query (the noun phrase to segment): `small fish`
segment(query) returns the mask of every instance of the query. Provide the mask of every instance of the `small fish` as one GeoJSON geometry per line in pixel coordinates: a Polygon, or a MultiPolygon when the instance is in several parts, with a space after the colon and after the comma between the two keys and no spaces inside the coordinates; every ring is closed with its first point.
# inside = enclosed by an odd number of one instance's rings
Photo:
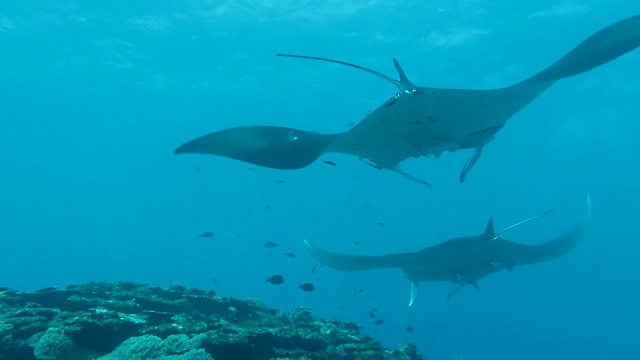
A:
{"type": "Polygon", "coordinates": [[[211,238],[215,236],[216,234],[210,231],[208,231],[203,233],[198,237],[205,238],[211,238]]]}
{"type": "Polygon", "coordinates": [[[299,289],[301,289],[303,291],[311,292],[315,290],[315,286],[311,283],[301,283],[303,284],[299,284],[299,289]]]}
{"type": "Polygon", "coordinates": [[[385,321],[386,320],[379,319],[375,321],[374,324],[374,325],[378,326],[382,325],[385,321]]]}
{"type": "Polygon", "coordinates": [[[361,241],[355,241],[353,244],[353,246],[357,246],[360,242],[361,241]]]}
{"type": "Polygon", "coordinates": [[[290,258],[295,258],[296,256],[295,254],[291,252],[288,252],[284,254],[286,256],[290,258]]]}
{"type": "Polygon", "coordinates": [[[282,180],[279,179],[274,182],[278,183],[283,183],[286,181],[282,180]]]}
{"type": "Polygon", "coordinates": [[[53,287],[48,287],[40,289],[35,291],[37,293],[46,293],[55,291],[59,289],[57,286],[51,286],[53,287]]]}
{"type": "Polygon", "coordinates": [[[315,265],[314,265],[311,270],[312,275],[314,272],[315,274],[316,266],[315,265]]]}
{"type": "Polygon", "coordinates": [[[413,333],[414,329],[413,330],[412,326],[408,325],[406,329],[407,332],[412,333],[413,333]]]}
{"type": "Polygon", "coordinates": [[[265,242],[263,245],[268,248],[275,248],[280,246],[276,243],[272,241],[267,241],[269,242],[265,242]]]}
{"type": "Polygon", "coordinates": [[[333,166],[336,166],[336,163],[332,161],[323,161],[323,163],[333,166]]]}
{"type": "Polygon", "coordinates": [[[371,311],[372,312],[368,312],[370,313],[368,314],[370,318],[376,318],[376,316],[375,312],[371,311]]]}
{"type": "Polygon", "coordinates": [[[264,210],[266,210],[272,207],[270,206],[272,205],[268,205],[264,207],[264,210]]]}
{"type": "Polygon", "coordinates": [[[211,279],[214,284],[218,284],[217,280],[215,278],[211,278],[211,279]]]}
{"type": "Polygon", "coordinates": [[[271,276],[266,278],[266,282],[270,283],[271,284],[278,285],[284,283],[284,277],[281,275],[273,275],[271,276]]]}
{"type": "Polygon", "coordinates": [[[378,222],[377,224],[381,226],[382,226],[386,225],[382,222],[378,222]]]}

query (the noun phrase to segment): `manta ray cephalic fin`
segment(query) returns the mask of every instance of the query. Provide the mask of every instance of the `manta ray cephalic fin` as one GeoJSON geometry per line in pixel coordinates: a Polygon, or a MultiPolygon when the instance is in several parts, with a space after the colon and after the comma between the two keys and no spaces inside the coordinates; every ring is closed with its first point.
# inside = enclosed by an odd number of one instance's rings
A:
{"type": "Polygon", "coordinates": [[[466,285],[467,284],[461,283],[454,288],[454,289],[448,293],[447,297],[447,301],[449,301],[453,295],[459,291],[462,287],[466,285]]]}
{"type": "Polygon", "coordinates": [[[464,183],[468,174],[473,168],[474,167],[481,156],[483,148],[484,147],[478,147],[474,149],[474,152],[472,156],[466,163],[461,171],[460,175],[459,176],[459,181],[460,183],[464,183]]]}
{"type": "Polygon", "coordinates": [[[392,170],[397,173],[415,182],[420,184],[425,185],[430,188],[434,187],[429,183],[408,173],[402,169],[399,165],[396,165],[392,170]]]}
{"type": "Polygon", "coordinates": [[[413,306],[418,296],[419,289],[418,286],[418,282],[414,281],[412,281],[411,284],[410,296],[409,305],[407,306],[411,307],[413,306]]]}
{"type": "Polygon", "coordinates": [[[453,295],[459,291],[462,288],[467,285],[473,285],[475,289],[476,289],[478,293],[481,293],[481,291],[476,281],[471,281],[473,282],[462,282],[455,287],[447,296],[447,301],[449,301],[453,295]]]}
{"type": "MultiPolygon", "coordinates": [[[[391,170],[401,175],[406,178],[415,182],[426,186],[430,188],[434,187],[429,183],[417,177],[410,174],[405,171],[398,165],[391,169],[391,170]]],[[[380,170],[384,169],[383,168],[372,161],[367,159],[361,158],[360,159],[361,161],[374,168],[380,170]]]]}

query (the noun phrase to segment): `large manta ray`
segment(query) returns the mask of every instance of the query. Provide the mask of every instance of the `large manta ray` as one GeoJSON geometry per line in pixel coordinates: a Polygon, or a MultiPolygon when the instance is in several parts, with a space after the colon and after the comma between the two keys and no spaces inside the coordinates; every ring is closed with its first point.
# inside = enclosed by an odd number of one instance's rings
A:
{"type": "Polygon", "coordinates": [[[517,266],[545,262],[563,256],[576,246],[583,237],[590,219],[591,203],[588,195],[584,213],[580,219],[561,235],[547,242],[532,246],[516,243],[505,239],[494,228],[491,217],[485,231],[479,235],[451,239],[416,252],[393,254],[378,256],[364,256],[333,253],[315,246],[305,239],[305,245],[310,254],[327,267],[342,271],[358,271],[389,268],[400,268],[404,273],[406,278],[411,281],[411,292],[409,306],[413,306],[418,294],[418,283],[425,281],[449,281],[460,285],[448,295],[450,296],[462,286],[466,284],[474,285],[479,291],[477,280],[503,269],[510,271],[517,266]]]}
{"type": "Polygon", "coordinates": [[[248,126],[225,129],[197,138],[182,145],[175,150],[175,154],[192,153],[212,154],[227,157],[270,168],[281,169],[296,169],[306,167],[328,152],[341,153],[354,155],[378,169],[389,169],[420,183],[429,184],[401,170],[400,163],[411,157],[430,156],[438,157],[445,151],[453,152],[462,149],[473,149],[474,153],[460,173],[460,183],[464,180],[481,155],[483,147],[493,140],[497,132],[506,124],[507,120],[526,106],[558,80],[583,73],[611,61],[640,46],[640,14],[617,22],[595,33],[550,66],[529,78],[514,85],[497,89],[478,90],[458,89],[444,89],[416,86],[406,76],[398,61],[394,58],[394,64],[399,76],[397,80],[373,70],[345,62],[322,58],[281,54],[277,55],[326,61],[357,68],[387,80],[400,90],[348,131],[334,134],[321,134],[290,128],[274,126],[248,126]]]}

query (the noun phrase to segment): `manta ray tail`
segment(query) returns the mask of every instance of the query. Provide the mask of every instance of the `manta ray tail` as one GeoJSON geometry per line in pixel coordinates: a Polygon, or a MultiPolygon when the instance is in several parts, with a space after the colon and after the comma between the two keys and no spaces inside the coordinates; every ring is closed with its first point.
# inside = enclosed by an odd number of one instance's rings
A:
{"type": "Polygon", "coordinates": [[[640,46],[640,15],[636,15],[622,20],[608,26],[589,37],[553,64],[525,81],[523,82],[541,82],[554,81],[583,73],[613,60],[635,49],[640,46]]]}
{"type": "Polygon", "coordinates": [[[305,239],[304,242],[305,246],[310,254],[317,260],[325,266],[341,271],[359,271],[376,269],[400,267],[401,263],[394,255],[370,256],[350,255],[331,252],[315,246],[305,239]]]}
{"type": "Polygon", "coordinates": [[[217,155],[239,160],[261,166],[278,169],[297,169],[305,167],[316,161],[324,152],[336,135],[330,134],[318,134],[290,128],[273,126],[247,126],[227,129],[211,133],[187,142],[176,149],[175,154],[193,153],[217,155]]]}
{"type": "Polygon", "coordinates": [[[591,204],[590,197],[587,195],[585,211],[580,219],[561,235],[543,244],[532,246],[528,246],[526,250],[518,257],[517,261],[518,265],[530,264],[548,261],[555,259],[564,255],[570,251],[581,241],[585,234],[590,220],[591,212],[591,204]]]}
{"type": "Polygon", "coordinates": [[[381,78],[391,83],[401,91],[413,91],[417,89],[417,86],[410,81],[396,58],[393,58],[393,62],[399,76],[400,80],[397,80],[390,77],[375,70],[358,65],[342,61],[319,57],[301,55],[287,54],[280,54],[280,53],[275,56],[297,58],[315,60],[329,62],[338,64],[358,69],[364,71],[381,78]]]}

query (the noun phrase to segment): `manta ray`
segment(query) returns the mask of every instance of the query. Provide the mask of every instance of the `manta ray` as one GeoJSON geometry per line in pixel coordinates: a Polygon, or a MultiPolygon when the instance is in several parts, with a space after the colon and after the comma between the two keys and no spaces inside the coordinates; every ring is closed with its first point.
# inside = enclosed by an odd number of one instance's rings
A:
{"type": "Polygon", "coordinates": [[[505,125],[510,118],[529,104],[557,81],[583,73],[616,59],[640,46],[640,14],[619,21],[593,34],[553,64],[525,80],[504,88],[478,90],[421,87],[411,82],[397,60],[392,60],[399,75],[397,79],[358,65],[331,59],[298,55],[276,54],[282,56],[317,60],[339,64],[362,70],[388,81],[397,87],[398,92],[369,114],[356,125],[345,132],[325,134],[278,126],[242,126],[217,131],[192,140],[178,147],[174,154],[194,153],[218,155],[269,168],[288,170],[303,168],[313,163],[325,153],[338,153],[354,155],[375,168],[391,170],[417,182],[430,186],[427,182],[405,172],[400,165],[404,160],[414,157],[439,157],[445,151],[452,152],[469,148],[474,152],[459,175],[459,182],[463,182],[480,157],[483,149],[505,125]]]}
{"type": "Polygon", "coordinates": [[[418,283],[429,281],[448,281],[459,284],[449,295],[448,298],[464,285],[473,285],[479,292],[478,280],[503,269],[511,271],[517,266],[546,262],[563,256],[575,247],[583,237],[590,219],[591,209],[591,202],[588,195],[583,216],[562,234],[544,243],[536,245],[525,245],[507,240],[500,236],[502,232],[539,216],[521,222],[498,232],[494,230],[493,219],[490,218],[484,232],[478,235],[451,239],[415,252],[401,253],[375,256],[350,255],[331,252],[320,248],[304,240],[306,248],[313,257],[325,266],[342,271],[359,271],[376,269],[397,268],[403,271],[406,279],[411,281],[410,307],[414,304],[418,295],[418,283]]]}

